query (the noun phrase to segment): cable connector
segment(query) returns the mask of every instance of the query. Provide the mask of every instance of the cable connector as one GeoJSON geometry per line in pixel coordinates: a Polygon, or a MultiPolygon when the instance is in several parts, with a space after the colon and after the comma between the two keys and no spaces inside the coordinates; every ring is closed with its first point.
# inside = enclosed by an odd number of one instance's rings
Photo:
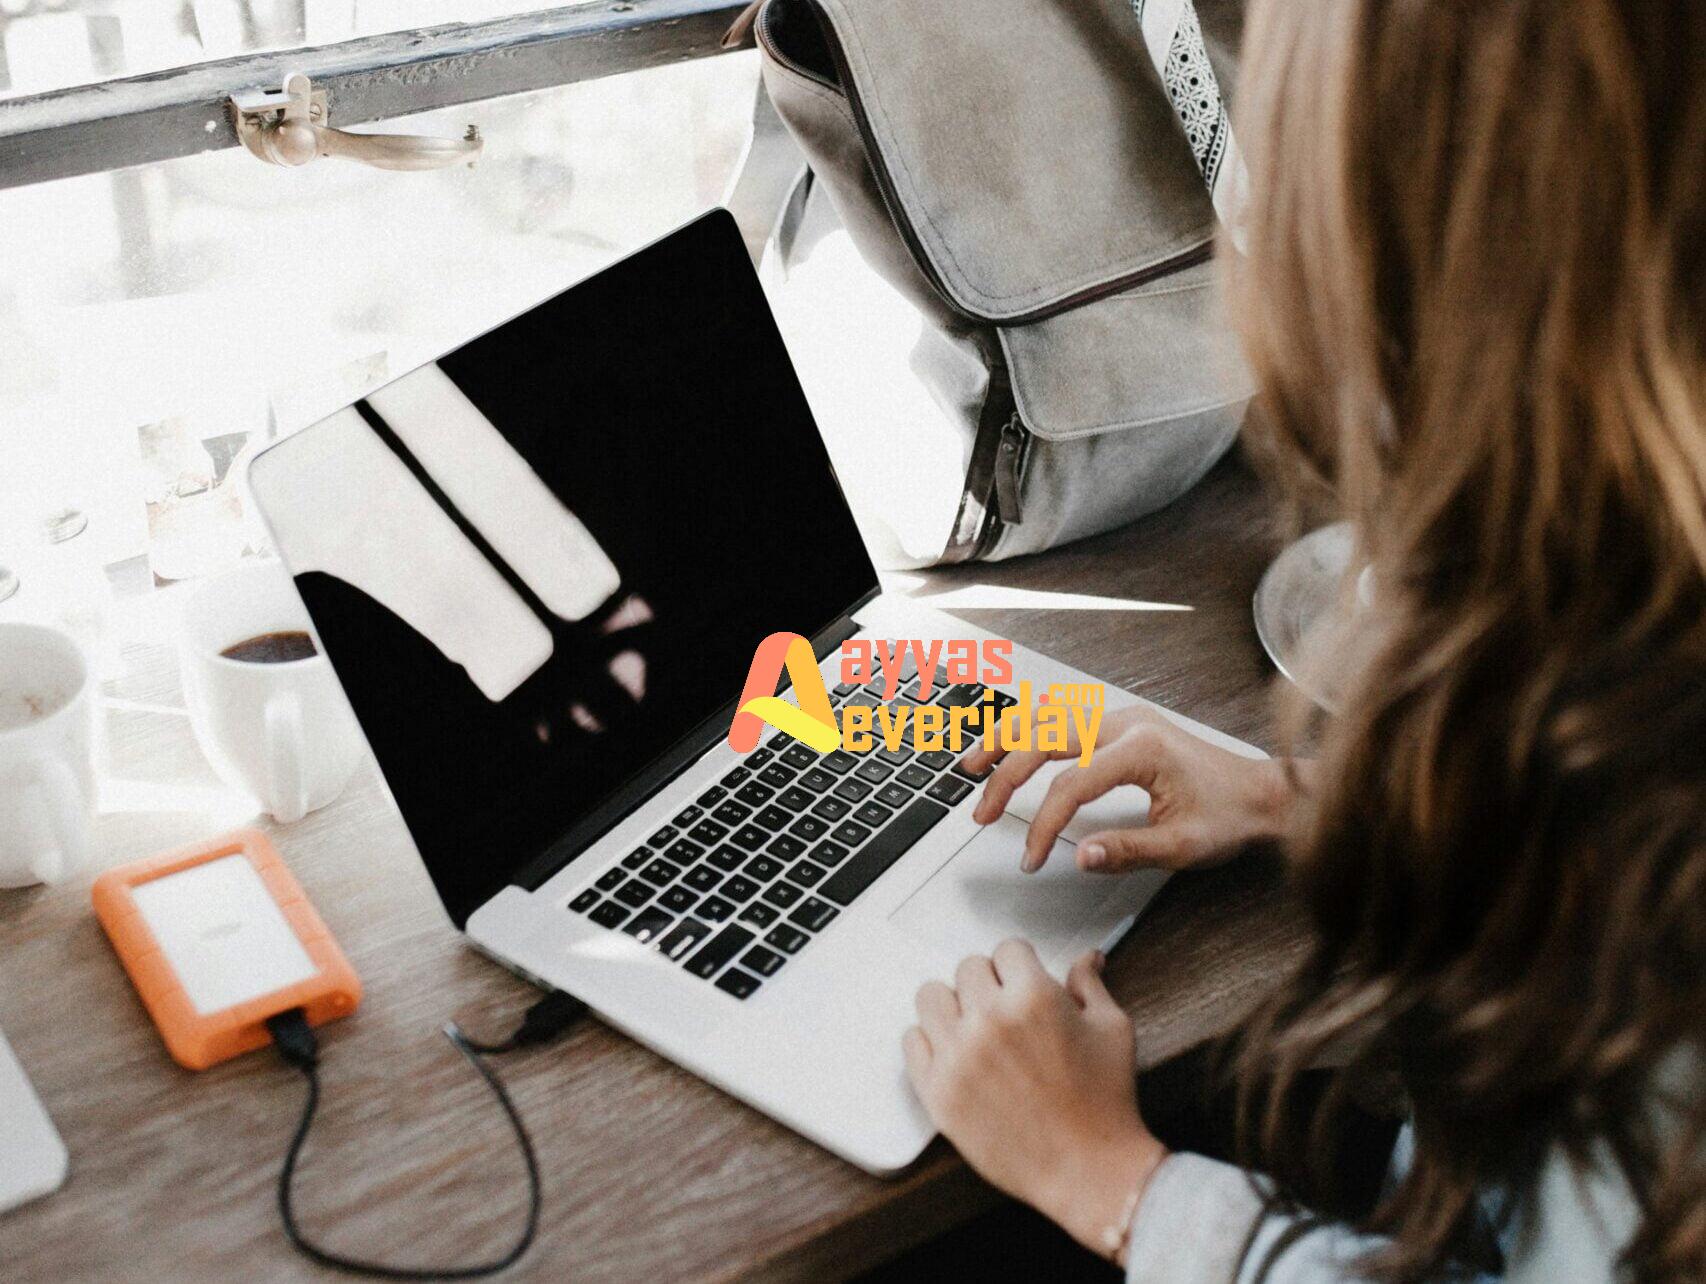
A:
{"type": "Polygon", "coordinates": [[[563,991],[552,991],[527,1009],[519,1026],[509,1037],[498,1043],[488,1044],[473,1040],[453,1022],[444,1026],[444,1032],[452,1041],[465,1045],[476,1052],[487,1055],[500,1054],[524,1047],[548,1042],[578,1021],[588,1011],[585,1003],[563,991]]]}
{"type": "Polygon", "coordinates": [[[265,1021],[281,1059],[292,1066],[305,1072],[315,1070],[318,1060],[317,1039],[307,1021],[305,1010],[299,1007],[276,1014],[265,1021]]]}

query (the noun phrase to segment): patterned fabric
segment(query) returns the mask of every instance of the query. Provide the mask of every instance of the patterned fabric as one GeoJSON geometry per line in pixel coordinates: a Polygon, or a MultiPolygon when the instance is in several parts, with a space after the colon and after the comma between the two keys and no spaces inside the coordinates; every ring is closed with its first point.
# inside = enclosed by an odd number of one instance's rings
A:
{"type": "Polygon", "coordinates": [[[1132,0],[1132,5],[1165,90],[1181,122],[1220,219],[1236,247],[1243,250],[1241,218],[1246,198],[1247,179],[1232,131],[1229,116],[1208,56],[1193,0],[1132,0]]]}

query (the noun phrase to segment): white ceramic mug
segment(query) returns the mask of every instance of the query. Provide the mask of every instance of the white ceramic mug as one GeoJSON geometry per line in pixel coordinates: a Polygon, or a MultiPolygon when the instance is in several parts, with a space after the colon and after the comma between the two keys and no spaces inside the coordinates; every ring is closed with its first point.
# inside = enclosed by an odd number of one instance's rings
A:
{"type": "Polygon", "coordinates": [[[252,563],[218,576],[193,590],[184,602],[180,633],[180,673],[192,725],[203,752],[223,780],[254,795],[275,820],[288,824],[333,801],[348,783],[360,759],[363,744],[331,665],[323,654],[273,663],[234,659],[221,653],[235,645],[269,633],[311,632],[308,619],[286,571],[276,563],[252,563]]]}
{"type": "Polygon", "coordinates": [[[92,820],[96,795],[93,763],[94,721],[93,681],[86,658],[73,638],[56,629],[38,624],[0,623],[0,888],[58,882],[87,867],[93,856],[92,820]]]}

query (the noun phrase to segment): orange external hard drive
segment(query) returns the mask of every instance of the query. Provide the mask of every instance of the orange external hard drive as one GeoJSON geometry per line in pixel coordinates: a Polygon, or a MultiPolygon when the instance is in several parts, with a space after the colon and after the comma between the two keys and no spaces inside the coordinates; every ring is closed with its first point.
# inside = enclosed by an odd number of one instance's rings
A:
{"type": "Polygon", "coordinates": [[[272,1042],[265,1020],[281,1012],[300,1007],[315,1027],[355,1011],[362,991],[353,969],[266,835],[252,828],[113,869],[96,880],[92,893],[95,912],[175,1061],[197,1071],[272,1042]]]}

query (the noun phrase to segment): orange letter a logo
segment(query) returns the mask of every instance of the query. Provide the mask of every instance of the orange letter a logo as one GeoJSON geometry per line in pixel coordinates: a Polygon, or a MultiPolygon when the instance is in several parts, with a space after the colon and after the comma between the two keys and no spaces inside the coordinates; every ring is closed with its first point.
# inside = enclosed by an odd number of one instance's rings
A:
{"type": "Polygon", "coordinates": [[[794,633],[780,632],[766,636],[755,652],[738,708],[726,741],[737,752],[746,753],[756,748],[764,722],[825,754],[839,747],[841,738],[810,641],[794,633]],[[799,701],[798,707],[775,695],[777,680],[785,666],[799,701]]]}

